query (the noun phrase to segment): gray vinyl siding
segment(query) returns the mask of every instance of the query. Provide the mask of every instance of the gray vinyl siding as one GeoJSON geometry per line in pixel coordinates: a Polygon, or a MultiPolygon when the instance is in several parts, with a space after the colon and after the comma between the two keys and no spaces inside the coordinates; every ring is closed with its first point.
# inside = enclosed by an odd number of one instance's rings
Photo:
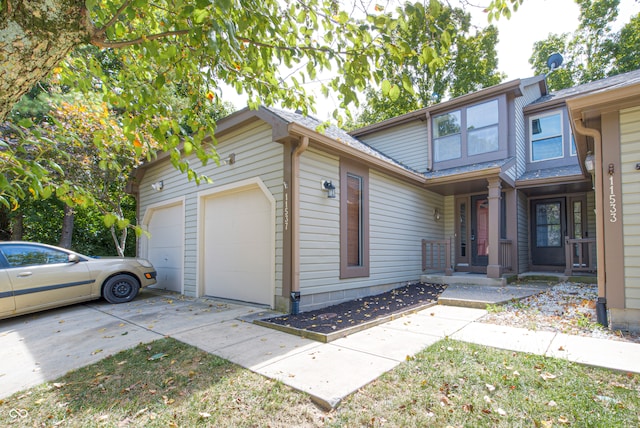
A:
{"type": "Polygon", "coordinates": [[[541,93],[538,84],[533,85],[527,86],[522,89],[523,94],[524,95],[515,99],[515,116],[514,120],[515,124],[516,163],[516,170],[515,172],[516,178],[522,175],[526,170],[528,155],[528,139],[527,128],[525,118],[523,111],[524,107],[540,97],[541,93]]]}
{"type": "Polygon", "coordinates": [[[518,243],[518,273],[528,272],[529,268],[529,205],[527,196],[522,192],[518,192],[517,197],[517,203],[518,207],[517,211],[518,243]]]}
{"type": "Polygon", "coordinates": [[[307,310],[367,295],[385,291],[411,281],[419,280],[421,273],[421,238],[442,239],[444,235],[443,221],[436,223],[433,218],[433,209],[437,207],[443,213],[443,197],[392,178],[373,170],[369,170],[370,277],[340,279],[340,237],[339,206],[341,187],[339,181],[339,158],[311,149],[302,153],[300,165],[300,276],[301,308],[307,310]],[[331,179],[336,185],[336,199],[329,199],[320,187],[321,179],[331,179]]]}
{"type": "Polygon", "coordinates": [[[139,213],[142,218],[148,206],[179,198],[184,198],[185,207],[184,284],[185,295],[196,296],[201,292],[196,281],[198,249],[198,193],[216,187],[259,176],[276,200],[276,252],[275,281],[276,295],[281,295],[282,291],[283,233],[282,221],[283,203],[283,146],[272,141],[271,127],[261,122],[256,122],[223,137],[216,147],[222,161],[219,167],[214,161],[204,166],[192,155],[188,159],[197,171],[210,177],[215,183],[198,185],[188,181],[186,176],[175,169],[168,160],[160,162],[148,168],[140,184],[140,208],[139,213]],[[151,190],[151,184],[162,179],[165,187],[161,192],[151,190]],[[224,161],[231,153],[236,153],[236,164],[227,166],[224,161]]]}
{"type": "Polygon", "coordinates": [[[640,156],[640,107],[620,111],[621,153],[622,191],[622,211],[624,242],[625,290],[625,307],[629,309],[640,309],[640,175],[636,169],[636,165],[640,156]]]}
{"type": "Polygon", "coordinates": [[[425,173],[428,165],[428,133],[426,120],[416,120],[409,123],[400,125],[396,127],[359,137],[360,140],[390,157],[414,170],[425,173]]]}
{"type": "Polygon", "coordinates": [[[309,149],[301,155],[300,164],[300,286],[303,307],[306,300],[305,295],[312,294],[328,284],[336,284],[336,289],[340,287],[336,280],[339,276],[340,256],[339,249],[340,235],[339,208],[341,187],[339,181],[339,157],[324,154],[313,149],[309,149]],[[336,198],[328,199],[326,191],[321,190],[321,183],[322,179],[331,180],[336,188],[336,198]]]}

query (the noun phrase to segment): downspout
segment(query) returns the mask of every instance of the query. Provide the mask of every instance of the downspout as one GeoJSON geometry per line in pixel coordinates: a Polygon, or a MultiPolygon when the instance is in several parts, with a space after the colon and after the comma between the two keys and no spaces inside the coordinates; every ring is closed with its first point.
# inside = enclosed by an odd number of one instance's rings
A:
{"type": "Polygon", "coordinates": [[[598,274],[597,278],[598,284],[598,297],[596,305],[597,322],[603,326],[608,327],[607,311],[606,306],[606,275],[604,251],[604,202],[602,184],[602,138],[599,130],[585,127],[582,122],[582,119],[575,119],[574,124],[576,131],[580,134],[584,136],[592,137],[594,141],[594,154],[596,162],[596,167],[594,173],[597,177],[594,179],[595,185],[596,225],[598,264],[598,274]]]}
{"type": "Polygon", "coordinates": [[[308,148],[309,142],[309,137],[303,136],[301,140],[292,153],[291,198],[291,205],[292,213],[291,224],[291,267],[292,271],[291,280],[291,290],[290,294],[291,304],[291,314],[295,315],[299,313],[300,294],[300,196],[300,155],[308,148]]]}
{"type": "Polygon", "coordinates": [[[427,172],[431,172],[433,168],[433,162],[432,141],[431,116],[427,110],[426,114],[427,130],[428,135],[427,136],[427,153],[428,157],[427,162],[427,172]]]}

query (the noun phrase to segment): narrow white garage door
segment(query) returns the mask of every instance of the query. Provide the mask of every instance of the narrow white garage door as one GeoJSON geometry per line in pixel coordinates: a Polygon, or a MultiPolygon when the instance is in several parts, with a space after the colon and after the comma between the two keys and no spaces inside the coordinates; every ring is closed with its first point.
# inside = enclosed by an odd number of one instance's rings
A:
{"type": "Polygon", "coordinates": [[[182,204],[166,207],[154,208],[151,214],[147,228],[151,236],[148,240],[148,247],[147,256],[154,266],[158,274],[157,283],[152,287],[182,293],[183,273],[183,250],[184,210],[182,204]]]}
{"type": "Polygon", "coordinates": [[[211,195],[204,200],[204,240],[203,269],[205,294],[209,296],[225,298],[267,305],[271,307],[274,299],[273,280],[274,263],[273,256],[274,240],[271,202],[260,188],[256,186],[218,195],[211,195]]]}

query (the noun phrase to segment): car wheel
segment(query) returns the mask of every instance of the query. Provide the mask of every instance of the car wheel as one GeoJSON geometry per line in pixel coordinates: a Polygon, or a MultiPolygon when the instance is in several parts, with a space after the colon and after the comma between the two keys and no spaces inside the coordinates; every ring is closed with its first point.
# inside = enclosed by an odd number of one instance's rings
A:
{"type": "Polygon", "coordinates": [[[124,274],[119,274],[108,279],[103,286],[103,297],[110,303],[123,303],[131,301],[137,296],[140,286],[138,280],[131,276],[124,274]]]}

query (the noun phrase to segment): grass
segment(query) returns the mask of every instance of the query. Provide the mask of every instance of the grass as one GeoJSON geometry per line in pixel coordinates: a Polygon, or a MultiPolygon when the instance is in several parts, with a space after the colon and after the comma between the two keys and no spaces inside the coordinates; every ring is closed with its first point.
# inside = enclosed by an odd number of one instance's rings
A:
{"type": "Polygon", "coordinates": [[[445,339],[428,348],[346,399],[337,410],[326,413],[314,406],[308,396],[214,356],[172,339],[163,339],[109,357],[98,363],[70,373],[54,382],[41,385],[0,401],[0,419],[4,426],[127,427],[268,427],[315,426],[344,427],[466,426],[513,427],[581,426],[586,427],[637,426],[640,421],[640,376],[587,367],[561,360],[489,348],[445,339]]]}

